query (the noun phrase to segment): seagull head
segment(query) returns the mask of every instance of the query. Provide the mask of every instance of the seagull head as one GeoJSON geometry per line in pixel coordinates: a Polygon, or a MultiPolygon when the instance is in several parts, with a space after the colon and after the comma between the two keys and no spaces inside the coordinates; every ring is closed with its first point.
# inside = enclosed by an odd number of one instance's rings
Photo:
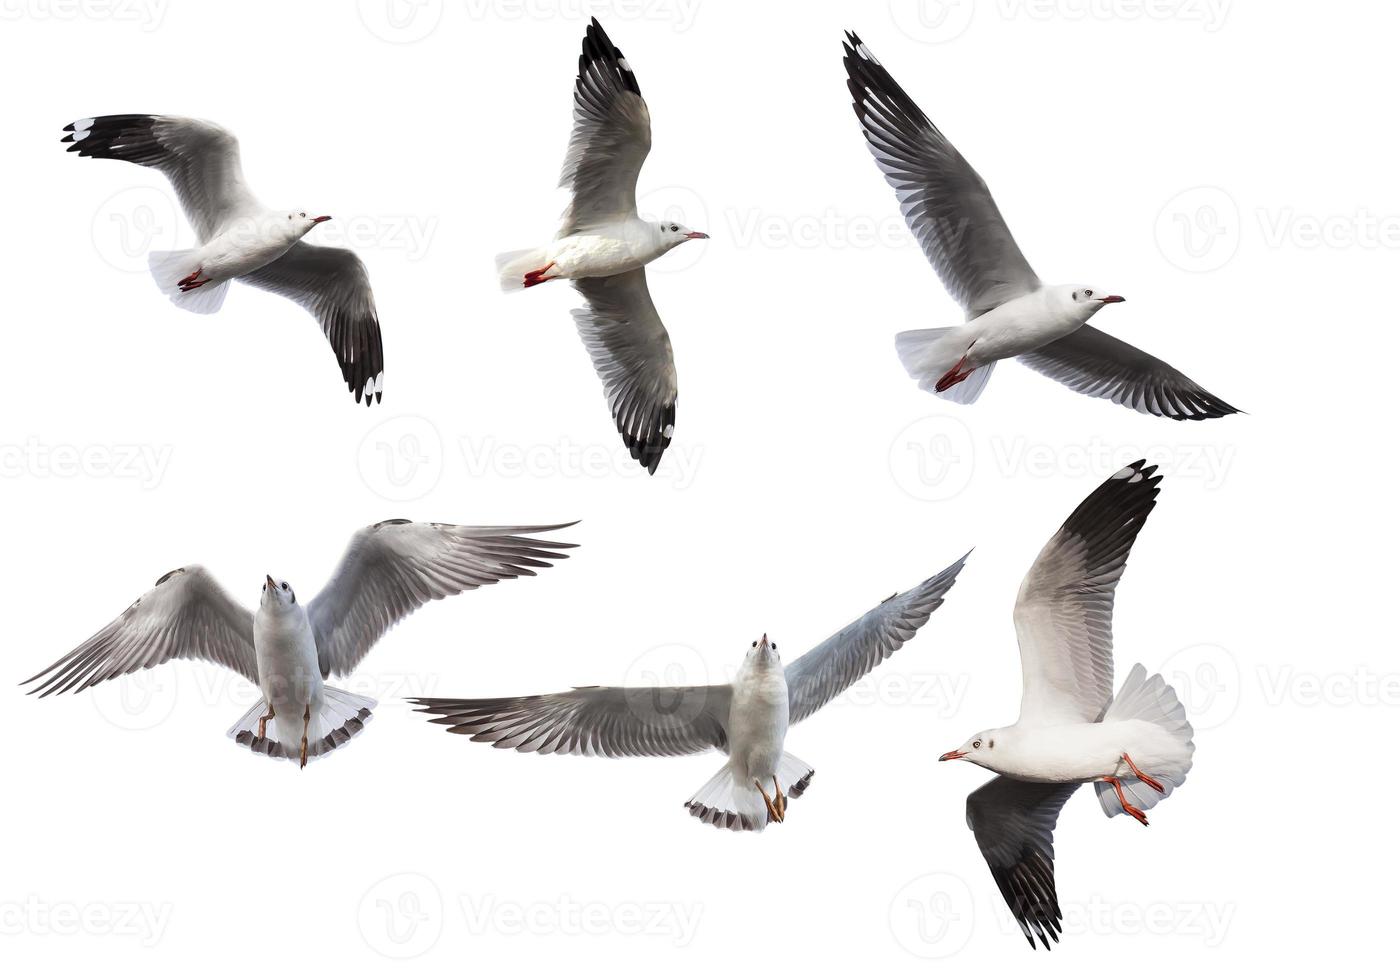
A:
{"type": "Polygon", "coordinates": [[[275,609],[290,608],[296,604],[296,594],[287,581],[278,579],[268,573],[263,584],[261,600],[261,609],[275,609]]]}
{"type": "Polygon", "coordinates": [[[765,632],[760,639],[753,641],[747,657],[752,660],[764,665],[776,664],[780,662],[777,652],[777,644],[770,641],[765,632]]]}
{"type": "Polygon", "coordinates": [[[672,221],[660,221],[656,225],[662,246],[667,251],[687,241],[693,240],[708,239],[708,234],[693,230],[678,222],[672,221]]]}
{"type": "Polygon", "coordinates": [[[969,738],[958,749],[942,754],[938,761],[951,761],[961,759],[990,768],[989,763],[1001,733],[1000,729],[980,732],[969,738]]]}
{"type": "Polygon", "coordinates": [[[1124,297],[1096,287],[1081,285],[1068,285],[1059,288],[1058,293],[1063,295],[1064,301],[1085,321],[1105,305],[1126,302],[1124,297]]]}
{"type": "Polygon", "coordinates": [[[303,236],[318,224],[331,220],[331,215],[312,215],[305,211],[287,212],[286,219],[295,239],[303,236]]]}

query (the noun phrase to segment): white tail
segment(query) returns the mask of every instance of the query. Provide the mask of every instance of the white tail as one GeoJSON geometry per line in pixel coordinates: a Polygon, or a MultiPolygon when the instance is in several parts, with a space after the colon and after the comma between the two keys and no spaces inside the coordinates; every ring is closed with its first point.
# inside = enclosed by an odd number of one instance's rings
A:
{"type": "MultiPolygon", "coordinates": [[[[374,699],[327,686],[323,690],[322,704],[312,713],[308,727],[308,762],[328,754],[343,745],[362,731],[377,703],[374,699]]],[[[268,721],[265,738],[257,735],[258,721],[268,710],[266,699],[260,700],[228,730],[227,735],[256,753],[273,758],[284,758],[298,763],[304,722],[301,716],[284,718],[280,715],[268,721]]]]}
{"type": "MultiPolygon", "coordinates": [[[[751,781],[742,782],[728,762],[684,804],[693,816],[716,827],[734,830],[762,831],[769,822],[768,811],[762,795],[751,781]]],[[[776,775],[787,797],[794,799],[803,795],[815,770],[790,753],[783,752],[776,775]]]]}
{"type": "Polygon", "coordinates": [[[212,314],[220,309],[226,296],[229,284],[227,280],[186,290],[181,288],[181,282],[199,271],[198,248],[178,251],[151,251],[148,256],[148,266],[158,286],[172,302],[183,309],[200,314],[212,314]]]}
{"type": "Polygon", "coordinates": [[[546,250],[542,248],[532,248],[501,253],[496,256],[496,268],[501,289],[508,292],[521,290],[526,287],[525,278],[526,273],[542,269],[547,263],[546,250]]]}
{"type": "Polygon", "coordinates": [[[995,362],[977,368],[964,380],[940,392],[935,389],[940,379],[955,367],[967,352],[966,339],[958,333],[959,327],[948,327],[905,331],[897,334],[895,339],[897,353],[908,374],[918,382],[921,389],[958,404],[970,404],[976,401],[987,384],[995,362]]]}
{"type": "MultiPolygon", "coordinates": [[[[1140,810],[1146,811],[1168,796],[1183,783],[1191,767],[1194,750],[1192,727],[1173,688],[1158,673],[1148,677],[1142,664],[1135,664],[1104,716],[1103,723],[1134,721],[1147,722],[1156,727],[1164,738],[1152,739],[1151,754],[1142,759],[1134,758],[1134,762],[1164,787],[1160,793],[1129,773],[1121,776],[1120,781],[1125,798],[1140,810]]],[[[1095,785],[1099,801],[1106,814],[1111,817],[1124,812],[1115,790],[1110,784],[1098,781],[1095,785]]]]}

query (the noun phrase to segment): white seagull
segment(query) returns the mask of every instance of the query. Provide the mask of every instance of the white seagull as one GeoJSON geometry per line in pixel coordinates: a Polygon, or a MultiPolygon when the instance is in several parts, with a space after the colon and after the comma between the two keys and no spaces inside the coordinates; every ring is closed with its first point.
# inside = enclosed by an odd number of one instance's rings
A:
{"type": "Polygon", "coordinates": [[[788,726],[807,718],[896,651],[918,631],[943,602],[967,556],[911,590],[889,598],[784,668],[766,633],[753,643],[731,684],[673,687],[582,687],[555,694],[487,699],[414,698],[435,723],[499,748],[528,752],[616,757],[689,755],[717,749],[729,756],[725,764],[685,805],[691,814],[714,827],[758,831],[785,818],[787,801],[804,793],[814,769],[784,749],[788,726]]]}
{"type": "Polygon", "coordinates": [[[67,655],[27,681],[40,696],[84,689],[100,682],[175,659],[204,660],[232,670],[260,687],[263,696],[226,734],[258,754],[306,763],[338,748],[361,731],[377,702],[324,684],[323,680],[351,673],[389,628],[425,603],[506,579],[528,576],[566,556],[557,550],[574,546],[526,536],[570,526],[476,527],[389,520],[356,531],[329,583],[304,605],[288,582],[267,574],[256,614],[239,605],[201,565],[191,565],[169,572],[111,623],[67,655]]]}
{"type": "Polygon", "coordinates": [[[684,242],[710,237],[676,222],[644,219],[637,214],[635,193],[638,175],[651,146],[650,114],[630,65],[594,18],[586,31],[574,93],[574,126],[559,183],[573,194],[556,239],[544,247],[503,253],[495,259],[501,287],[509,292],[557,279],[570,279],[589,305],[571,312],[604,388],[616,426],[633,458],[653,474],[674,432],[677,379],[669,337],[649,294],[643,266],[684,242]]]}
{"type": "Polygon", "coordinates": [[[201,243],[195,249],[150,252],[147,263],[158,286],[177,306],[195,313],[212,314],[221,308],[230,282],[234,279],[292,299],[317,318],[338,360],[344,380],[353,396],[368,406],[382,399],[384,365],[380,328],[366,269],[353,251],[309,244],[300,239],[329,215],[309,216],[304,210],[268,208],[256,200],[244,182],[238,144],[232,133],[208,121],[170,116],[127,114],[85,118],[65,126],[67,150],[88,157],[122,160],[157,169],[169,179],[201,243]]]}
{"type": "Polygon", "coordinates": [[[1014,614],[1023,672],[1021,716],[1012,726],[981,731],[939,761],[962,759],[1000,774],[967,797],[967,822],[1003,896],[1032,947],[1059,939],[1061,916],[1054,881],[1053,832],[1061,807],[1082,783],[1094,782],[1102,809],[1110,818],[1124,812],[1146,825],[1146,812],[1184,782],[1193,760],[1192,728],[1173,689],[1158,674],[1148,678],[1142,664],[1135,664],[1115,699],[1113,692],[1112,616],[1115,592],[1133,542],[1155,504],[1160,477],[1141,460],[1119,471],[1079,505],[1040,553],[1020,587],[1014,614]]]}
{"type": "Polygon", "coordinates": [[[1106,305],[1124,302],[1122,296],[1085,284],[1044,285],[1023,256],[982,179],[856,36],[848,31],[844,59],[853,105],[871,153],[898,197],[903,215],[946,289],[964,307],[966,322],[959,326],[906,331],[896,335],[896,350],[907,372],[925,389],[961,405],[977,400],[998,360],[1013,358],[1082,394],[1106,398],[1144,413],[1180,420],[1216,418],[1239,411],[1163,361],[1085,324],[1106,305]]]}

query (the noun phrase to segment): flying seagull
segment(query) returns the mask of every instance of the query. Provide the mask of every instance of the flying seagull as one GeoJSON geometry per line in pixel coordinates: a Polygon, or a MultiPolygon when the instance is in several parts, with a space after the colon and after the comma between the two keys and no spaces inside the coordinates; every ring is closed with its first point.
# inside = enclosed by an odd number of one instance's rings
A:
{"type": "Polygon", "coordinates": [[[1023,256],[982,179],[854,33],[847,32],[844,60],[854,108],[871,153],[898,197],[904,217],[947,291],[964,307],[966,322],[959,326],[906,331],[896,335],[896,350],[907,372],[926,390],[958,403],[970,404],[980,396],[997,361],[1011,357],[1082,394],[1105,398],[1145,413],[1183,421],[1216,418],[1239,411],[1166,363],[1086,324],[1103,306],[1124,302],[1123,296],[1085,284],[1044,285],[1023,256]]]}
{"type": "Polygon", "coordinates": [[[226,734],[258,754],[305,763],[339,748],[362,730],[376,701],[324,684],[324,679],[350,674],[389,628],[425,603],[506,579],[528,576],[566,556],[559,551],[573,546],[530,536],[570,526],[471,527],[399,520],[384,521],[357,531],[328,584],[305,605],[288,582],[267,574],[255,614],[238,604],[201,565],[190,565],[167,573],[112,622],[67,655],[25,682],[39,696],[85,689],[100,682],[177,659],[205,660],[236,672],[259,687],[263,696],[226,734]]]}
{"type": "Polygon", "coordinates": [[[487,699],[418,698],[413,700],[452,732],[515,751],[615,757],[690,755],[716,748],[728,756],[728,762],[685,804],[691,815],[718,828],[758,831],[785,818],[788,799],[802,795],[814,774],[811,767],[784,749],[788,726],[809,717],[897,650],[917,632],[942,603],[967,557],[905,593],[895,594],[784,668],[767,633],[753,643],[732,684],[676,687],[583,687],[556,694],[487,699]]]}
{"type": "Polygon", "coordinates": [[[1133,667],[1115,699],[1113,692],[1112,614],[1116,587],[1134,541],[1155,504],[1161,477],[1141,460],[1120,470],[1079,505],[1039,554],[1019,589],[1014,615],[1023,671],[1022,711],[1015,725],[978,732],[939,761],[962,759],[1000,774],[967,797],[967,822],[1002,894],[1031,945],[1060,939],[1061,917],[1054,881],[1053,831],[1061,808],[1081,784],[1093,781],[1103,810],[1110,817],[1125,812],[1146,826],[1146,812],[1184,782],[1193,760],[1192,730],[1174,690],[1157,674],[1149,678],[1141,663],[1133,667]]]}
{"type": "Polygon", "coordinates": [[[586,31],[574,93],[574,126],[559,183],[573,194],[556,238],[544,247],[502,253],[495,258],[501,287],[509,292],[557,279],[570,279],[588,305],[571,313],[603,385],[614,421],[632,457],[653,474],[674,433],[677,380],[669,337],[648,291],[644,266],[684,242],[710,237],[674,221],[644,219],[637,214],[635,193],[638,175],[652,143],[649,113],[630,65],[595,18],[586,31]]]}
{"type": "Polygon", "coordinates": [[[382,400],[384,366],[380,327],[366,269],[353,251],[309,244],[300,239],[316,225],[332,219],[300,210],[267,208],[256,200],[244,182],[238,144],[232,133],[208,121],[171,116],[128,114],[86,118],[66,125],[63,140],[79,156],[123,160],[159,170],[170,180],[200,243],[196,249],[151,252],[147,262],[159,288],[178,306],[195,313],[212,314],[221,308],[230,282],[235,279],[293,300],[317,318],[337,358],[348,390],[367,406],[382,400]]]}

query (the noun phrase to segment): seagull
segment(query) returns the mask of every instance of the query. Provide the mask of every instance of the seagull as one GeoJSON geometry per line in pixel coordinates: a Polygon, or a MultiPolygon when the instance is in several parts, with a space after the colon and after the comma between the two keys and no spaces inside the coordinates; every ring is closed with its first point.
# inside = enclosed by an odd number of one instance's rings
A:
{"type": "Polygon", "coordinates": [[[638,215],[635,196],[638,175],[651,146],[650,114],[630,65],[594,17],[585,36],[574,93],[574,124],[559,184],[573,193],[556,238],[544,247],[502,253],[495,258],[500,284],[506,292],[528,288],[556,279],[571,279],[588,306],[570,312],[604,387],[614,421],[632,458],[653,474],[674,433],[677,380],[669,337],[647,288],[644,266],[682,243],[710,237],[674,221],[644,219],[638,215]]]}
{"type": "Polygon", "coordinates": [[[267,574],[255,614],[236,602],[201,565],[190,565],[170,571],[112,622],[61,659],[23,683],[36,685],[27,693],[40,695],[84,690],[100,682],[177,659],[208,661],[233,671],[259,687],[263,696],[226,733],[257,754],[306,764],[342,746],[362,730],[377,702],[323,683],[327,678],[350,674],[389,628],[425,603],[506,579],[528,576],[566,556],[557,550],[575,546],[531,537],[572,525],[482,527],[412,522],[396,518],[357,530],[333,575],[321,592],[304,605],[288,582],[267,574]]]}
{"type": "Polygon", "coordinates": [[[1146,826],[1146,812],[1184,782],[1193,757],[1192,728],[1172,687],[1137,663],[1114,698],[1113,692],[1112,616],[1116,587],[1134,541],[1155,504],[1161,477],[1142,460],[1121,469],[1084,500],[1043,548],[1019,589],[1014,616],[1022,663],[1023,689],[1020,718],[1012,726],[980,731],[939,761],[964,760],[999,774],[967,797],[967,822],[1002,894],[1031,946],[1060,940],[1061,916],[1054,881],[1053,832],[1062,806],[1082,783],[1093,782],[1105,815],[1127,814],[1146,826]]]}
{"type": "Polygon", "coordinates": [[[317,318],[340,364],[343,379],[354,398],[368,406],[383,399],[383,354],[379,323],[366,269],[353,251],[309,244],[301,240],[315,225],[331,220],[330,215],[309,215],[304,210],[267,208],[255,199],[244,182],[237,138],[212,122],[173,116],[126,114],[85,118],[67,125],[62,141],[79,156],[123,160],[159,170],[170,180],[201,245],[195,249],[150,252],[148,266],[158,286],[177,306],[195,313],[211,314],[221,309],[230,281],[235,279],[293,300],[317,318]]]}
{"type": "Polygon", "coordinates": [[[784,822],[788,799],[801,796],[815,771],[784,748],[788,727],[810,716],[908,642],[941,604],[965,562],[966,554],[953,565],[907,592],[895,594],[784,668],[776,645],[766,634],[752,644],[732,684],[672,687],[581,687],[555,694],[489,699],[411,698],[447,730],[505,749],[544,754],[599,755],[610,757],[691,755],[715,748],[729,756],[726,764],[684,805],[692,815],[713,827],[760,832],[771,822],[784,822]]]}
{"type": "Polygon", "coordinates": [[[857,35],[848,31],[844,59],[853,105],[871,153],[898,197],[904,217],[946,289],[964,307],[966,322],[959,326],[905,331],[896,336],[897,355],[919,387],[959,404],[970,404],[980,396],[997,361],[1011,357],[1080,393],[1108,399],[1146,414],[1181,420],[1217,418],[1239,411],[1166,363],[1086,324],[1103,307],[1124,302],[1124,296],[1086,284],[1044,285],[1023,256],[983,180],[877,60],[857,35]]]}

